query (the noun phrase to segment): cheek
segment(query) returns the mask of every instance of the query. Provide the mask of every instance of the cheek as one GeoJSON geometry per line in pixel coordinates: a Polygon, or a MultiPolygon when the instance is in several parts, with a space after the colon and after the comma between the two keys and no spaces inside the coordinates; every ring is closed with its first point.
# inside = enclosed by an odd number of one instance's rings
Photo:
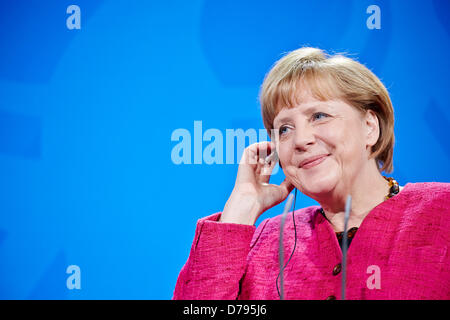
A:
{"type": "Polygon", "coordinates": [[[331,148],[334,149],[339,145],[342,140],[341,136],[342,134],[342,130],[335,128],[331,126],[327,126],[327,127],[322,128],[318,137],[318,142],[324,144],[329,147],[333,147],[331,148]]]}
{"type": "Polygon", "coordinates": [[[332,157],[339,155],[340,151],[343,147],[345,148],[346,139],[344,139],[342,128],[331,125],[325,125],[321,127],[316,136],[315,144],[316,146],[312,149],[314,153],[322,152],[326,152],[330,153],[332,157]]]}
{"type": "Polygon", "coordinates": [[[363,138],[363,135],[360,129],[350,125],[342,126],[331,131],[334,133],[328,132],[324,136],[324,141],[326,141],[327,145],[333,147],[330,151],[335,157],[339,162],[347,163],[351,163],[359,160],[364,155],[365,145],[363,138]]]}
{"type": "Polygon", "coordinates": [[[284,141],[278,143],[276,148],[281,164],[289,162],[289,160],[293,151],[293,149],[290,144],[284,141]]]}

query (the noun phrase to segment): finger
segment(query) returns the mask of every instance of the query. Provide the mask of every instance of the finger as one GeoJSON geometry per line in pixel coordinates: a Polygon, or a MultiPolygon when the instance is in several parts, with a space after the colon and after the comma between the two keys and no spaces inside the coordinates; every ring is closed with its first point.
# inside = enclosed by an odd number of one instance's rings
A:
{"type": "Polygon", "coordinates": [[[280,188],[283,194],[283,201],[295,187],[287,177],[286,177],[282,183],[280,184],[280,188]]]}
{"type": "Polygon", "coordinates": [[[275,146],[274,145],[271,141],[264,141],[257,144],[257,152],[258,158],[261,158],[266,159],[269,154],[273,151],[275,146]]]}
{"type": "Polygon", "coordinates": [[[252,167],[256,165],[258,161],[257,160],[257,151],[256,144],[252,144],[244,150],[241,160],[239,164],[251,165],[252,167]]]}
{"type": "Polygon", "coordinates": [[[278,162],[279,159],[276,150],[275,150],[271,152],[270,155],[265,158],[265,162],[270,164],[272,162],[278,162]]]}
{"type": "Polygon", "coordinates": [[[261,158],[266,159],[272,150],[275,150],[275,145],[270,141],[262,141],[264,142],[255,143],[251,145],[244,150],[244,154],[242,158],[241,159],[241,163],[243,162],[246,164],[251,165],[253,166],[258,164],[261,158]]]}
{"type": "Polygon", "coordinates": [[[269,208],[280,203],[286,199],[293,189],[294,185],[286,178],[280,185],[274,184],[263,184],[263,188],[262,189],[264,190],[265,198],[268,202],[267,204],[269,208]]]}
{"type": "Polygon", "coordinates": [[[274,168],[276,166],[276,162],[267,162],[264,160],[260,160],[259,164],[258,165],[260,169],[259,175],[257,177],[257,181],[260,183],[268,183],[269,181],[274,168]]]}

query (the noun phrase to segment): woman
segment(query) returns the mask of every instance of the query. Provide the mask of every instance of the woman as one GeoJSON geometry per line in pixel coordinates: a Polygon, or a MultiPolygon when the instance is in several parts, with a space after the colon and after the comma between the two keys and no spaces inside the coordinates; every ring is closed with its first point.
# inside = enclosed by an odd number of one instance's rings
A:
{"type": "Polygon", "coordinates": [[[347,195],[352,197],[348,231],[349,243],[346,274],[346,299],[450,299],[450,225],[449,221],[450,195],[449,183],[408,183],[402,188],[391,178],[384,177],[381,172],[391,172],[394,140],[394,120],[392,104],[386,89],[377,77],[360,63],[341,55],[329,56],[316,48],[301,48],[288,54],[278,61],[265,78],[260,96],[264,125],[271,135],[272,142],[257,143],[245,149],[239,168],[234,188],[222,212],[199,220],[189,258],[180,273],[174,293],[174,299],[279,299],[279,283],[278,242],[280,235],[280,216],[264,220],[257,229],[253,224],[263,212],[283,201],[294,188],[317,201],[321,205],[295,210],[284,228],[285,269],[283,278],[285,299],[341,299],[342,254],[340,243],[344,229],[344,214],[347,195]],[[274,152],[278,154],[286,179],[279,185],[269,184],[269,174],[276,163],[264,161],[266,155],[274,152]]]}

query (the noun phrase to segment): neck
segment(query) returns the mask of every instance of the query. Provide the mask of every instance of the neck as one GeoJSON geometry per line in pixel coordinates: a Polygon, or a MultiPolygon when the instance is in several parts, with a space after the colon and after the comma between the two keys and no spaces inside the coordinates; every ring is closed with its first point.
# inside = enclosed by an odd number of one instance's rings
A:
{"type": "Polygon", "coordinates": [[[330,222],[336,232],[344,231],[344,226],[345,204],[348,195],[352,195],[352,202],[349,220],[348,224],[348,228],[359,227],[363,220],[372,209],[384,201],[384,197],[389,193],[389,186],[388,182],[379,172],[376,166],[362,171],[350,183],[338,186],[328,194],[322,198],[318,200],[322,207],[327,218],[330,222]]]}

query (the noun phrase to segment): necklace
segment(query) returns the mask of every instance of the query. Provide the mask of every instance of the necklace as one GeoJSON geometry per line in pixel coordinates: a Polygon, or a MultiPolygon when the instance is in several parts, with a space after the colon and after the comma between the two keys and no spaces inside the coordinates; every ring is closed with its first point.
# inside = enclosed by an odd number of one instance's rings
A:
{"type": "MultiPolygon", "coordinates": [[[[398,194],[400,189],[397,181],[391,177],[389,177],[383,176],[383,178],[387,180],[389,184],[389,193],[383,199],[387,200],[398,194]]],[[[348,235],[348,246],[350,245],[351,241],[354,237],[358,228],[359,227],[354,227],[350,229],[349,229],[347,233],[348,235]]],[[[342,248],[342,240],[344,232],[336,232],[336,235],[339,243],[342,248]]],[[[324,212],[323,208],[319,208],[320,212],[324,217],[324,218],[330,222],[326,216],[324,212]]]]}
{"type": "Polygon", "coordinates": [[[389,183],[389,187],[390,187],[388,195],[385,196],[385,200],[387,200],[399,193],[399,186],[398,182],[391,177],[387,177],[383,176],[389,183]]]}

